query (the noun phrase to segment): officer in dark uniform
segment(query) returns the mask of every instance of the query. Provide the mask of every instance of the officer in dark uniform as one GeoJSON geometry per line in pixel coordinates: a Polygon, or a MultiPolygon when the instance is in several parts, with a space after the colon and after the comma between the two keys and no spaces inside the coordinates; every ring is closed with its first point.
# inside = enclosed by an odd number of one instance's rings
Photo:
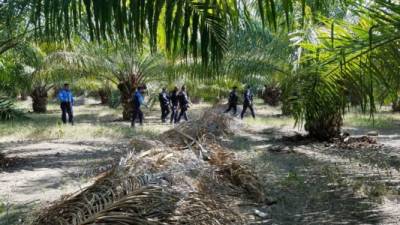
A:
{"type": "Polygon", "coordinates": [[[143,125],[143,113],[141,110],[141,105],[143,105],[147,107],[144,102],[144,96],[143,96],[145,87],[141,86],[139,87],[138,87],[133,97],[133,108],[131,126],[134,127],[135,127],[135,123],[136,119],[139,119],[140,125],[143,125]]]}
{"type": "Polygon", "coordinates": [[[255,117],[255,115],[253,107],[253,95],[251,91],[250,86],[247,86],[246,91],[245,89],[244,95],[243,108],[241,114],[241,119],[243,119],[243,117],[247,109],[248,108],[249,108],[254,119],[255,117]]]}
{"type": "Polygon", "coordinates": [[[177,117],[177,122],[180,122],[181,117],[183,116],[183,118],[188,122],[187,111],[189,107],[189,101],[188,96],[186,92],[186,87],[184,86],[182,86],[181,90],[178,95],[178,99],[180,112],[178,118],[177,117]]]}
{"type": "Polygon", "coordinates": [[[170,99],[169,95],[166,91],[166,87],[162,88],[162,91],[159,95],[159,99],[161,111],[161,119],[164,124],[165,122],[167,117],[170,112],[169,107],[170,103],[170,99]]]}
{"type": "Polygon", "coordinates": [[[229,105],[228,109],[224,112],[227,113],[231,110],[233,110],[234,115],[236,115],[237,111],[238,96],[236,91],[237,89],[236,85],[232,90],[229,95],[228,104],[229,105]]]}
{"type": "Polygon", "coordinates": [[[178,87],[175,86],[172,92],[171,92],[169,97],[170,97],[171,110],[171,114],[170,123],[175,123],[177,119],[177,113],[179,100],[178,102],[178,87]]]}

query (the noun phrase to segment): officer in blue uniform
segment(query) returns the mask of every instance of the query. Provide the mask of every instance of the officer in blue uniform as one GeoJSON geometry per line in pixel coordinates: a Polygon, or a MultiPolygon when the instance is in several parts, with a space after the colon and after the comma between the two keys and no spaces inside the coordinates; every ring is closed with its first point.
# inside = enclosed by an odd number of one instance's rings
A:
{"type": "Polygon", "coordinates": [[[251,91],[250,86],[247,86],[246,91],[245,89],[244,95],[243,108],[241,114],[241,118],[242,120],[247,109],[248,107],[250,110],[253,118],[255,118],[255,115],[253,107],[253,95],[251,91]]]}
{"type": "Polygon", "coordinates": [[[141,110],[141,105],[143,105],[147,107],[145,103],[144,102],[144,96],[143,96],[145,87],[141,86],[139,87],[138,87],[134,94],[133,99],[133,107],[131,125],[133,127],[135,127],[135,123],[136,119],[140,119],[139,120],[140,125],[143,125],[143,113],[141,110]]]}
{"type": "Polygon", "coordinates": [[[162,91],[159,95],[159,99],[161,111],[161,119],[164,124],[165,122],[167,117],[170,112],[169,108],[170,102],[170,98],[168,93],[167,92],[165,86],[163,89],[162,87],[162,91]]]}
{"type": "Polygon", "coordinates": [[[68,116],[68,122],[72,124],[72,126],[74,122],[73,119],[73,113],[72,106],[73,108],[74,99],[73,95],[69,88],[69,84],[65,83],[67,84],[64,84],[64,88],[58,93],[58,98],[60,102],[60,106],[62,111],[62,115],[61,117],[64,124],[68,123],[67,122],[67,114],[68,116]]]}

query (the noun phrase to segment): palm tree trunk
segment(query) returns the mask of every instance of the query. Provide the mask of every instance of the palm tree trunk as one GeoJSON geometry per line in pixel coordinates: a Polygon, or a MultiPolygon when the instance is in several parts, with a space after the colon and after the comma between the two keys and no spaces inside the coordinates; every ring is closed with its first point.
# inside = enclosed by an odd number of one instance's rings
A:
{"type": "Polygon", "coordinates": [[[279,87],[265,85],[264,88],[264,90],[262,94],[262,99],[265,101],[263,102],[271,106],[278,106],[279,103],[281,99],[282,92],[279,87]]]}
{"type": "Polygon", "coordinates": [[[118,88],[121,94],[121,104],[123,108],[123,114],[122,112],[123,120],[130,120],[132,115],[133,107],[132,101],[133,95],[135,88],[129,83],[131,82],[121,82],[118,86],[118,88]]]}
{"type": "Polygon", "coordinates": [[[48,95],[47,91],[45,87],[35,87],[31,93],[30,95],[32,99],[32,103],[33,111],[36,113],[45,113],[47,110],[48,95]]]}
{"type": "Polygon", "coordinates": [[[342,114],[339,112],[334,112],[327,114],[319,118],[309,117],[306,116],[305,130],[308,131],[310,137],[316,138],[317,140],[324,141],[328,141],[340,135],[342,124],[343,126],[343,121],[342,114]]]}
{"type": "Polygon", "coordinates": [[[107,105],[109,101],[110,93],[108,90],[104,89],[100,89],[98,92],[98,94],[100,98],[100,100],[102,105],[107,105]]]}
{"type": "Polygon", "coordinates": [[[395,112],[400,112],[400,100],[398,99],[397,99],[393,101],[392,104],[392,111],[395,112]]]}

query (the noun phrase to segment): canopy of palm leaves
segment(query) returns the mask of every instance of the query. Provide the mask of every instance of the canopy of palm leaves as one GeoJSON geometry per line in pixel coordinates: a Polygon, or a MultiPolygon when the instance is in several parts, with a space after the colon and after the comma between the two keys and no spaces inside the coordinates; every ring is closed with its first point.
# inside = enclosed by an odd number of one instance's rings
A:
{"type": "Polygon", "coordinates": [[[306,9],[310,8],[316,14],[321,11],[325,15],[332,14],[332,9],[336,9],[353,1],[338,0],[334,1],[280,0],[259,0],[255,1],[225,0],[174,0],[170,1],[162,0],[139,0],[135,1],[121,0],[116,1],[80,0],[73,0],[69,1],[57,0],[50,1],[44,0],[35,0],[32,4],[33,18],[41,36],[48,35],[53,38],[70,38],[75,33],[85,36],[89,35],[91,39],[114,41],[127,38],[138,43],[148,42],[154,51],[159,46],[167,50],[170,55],[174,55],[180,52],[186,55],[190,52],[195,59],[200,54],[204,63],[212,62],[217,63],[222,57],[227,48],[227,26],[239,26],[240,16],[244,14],[248,17],[255,13],[253,9],[257,8],[262,21],[269,24],[277,29],[279,17],[285,16],[287,27],[290,28],[295,20],[299,7],[303,18],[306,13],[306,9]]]}

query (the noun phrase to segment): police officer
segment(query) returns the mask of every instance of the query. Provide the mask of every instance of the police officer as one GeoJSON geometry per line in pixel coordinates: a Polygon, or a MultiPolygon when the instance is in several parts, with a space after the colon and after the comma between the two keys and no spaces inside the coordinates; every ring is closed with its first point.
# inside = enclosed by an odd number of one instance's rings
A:
{"type": "Polygon", "coordinates": [[[164,124],[165,122],[167,117],[170,112],[169,107],[170,102],[170,98],[167,92],[166,91],[166,87],[162,88],[162,92],[159,95],[159,99],[161,111],[161,119],[164,124]]]}
{"type": "Polygon", "coordinates": [[[175,123],[177,119],[177,113],[179,100],[178,102],[178,87],[175,86],[173,90],[170,94],[171,113],[170,123],[175,123]]]}
{"type": "Polygon", "coordinates": [[[72,126],[74,122],[73,119],[73,113],[72,109],[74,101],[74,98],[72,93],[69,88],[69,84],[65,82],[64,87],[58,94],[58,98],[60,102],[60,106],[62,111],[62,115],[61,118],[63,123],[66,124],[67,122],[67,114],[68,116],[68,122],[72,124],[72,126]]]}
{"type": "Polygon", "coordinates": [[[241,119],[243,119],[243,117],[248,107],[250,110],[253,118],[255,118],[255,115],[253,107],[253,95],[251,91],[250,86],[247,86],[245,91],[244,94],[243,108],[241,114],[241,119]]]}
{"type": "Polygon", "coordinates": [[[141,105],[147,106],[144,102],[144,95],[143,97],[144,91],[144,86],[139,86],[135,92],[133,98],[133,106],[132,117],[131,126],[134,127],[135,127],[135,123],[136,119],[139,119],[140,125],[143,125],[143,113],[141,110],[141,105]]]}
{"type": "Polygon", "coordinates": [[[180,122],[181,117],[183,116],[183,118],[188,122],[187,111],[189,107],[189,101],[188,96],[186,92],[186,87],[184,86],[182,86],[181,90],[178,95],[178,99],[180,112],[178,118],[177,117],[177,122],[180,122]]]}
{"type": "Polygon", "coordinates": [[[224,112],[227,113],[231,110],[233,110],[234,115],[236,115],[237,111],[238,96],[236,92],[237,88],[235,85],[229,95],[228,104],[229,105],[228,109],[224,112]]]}

